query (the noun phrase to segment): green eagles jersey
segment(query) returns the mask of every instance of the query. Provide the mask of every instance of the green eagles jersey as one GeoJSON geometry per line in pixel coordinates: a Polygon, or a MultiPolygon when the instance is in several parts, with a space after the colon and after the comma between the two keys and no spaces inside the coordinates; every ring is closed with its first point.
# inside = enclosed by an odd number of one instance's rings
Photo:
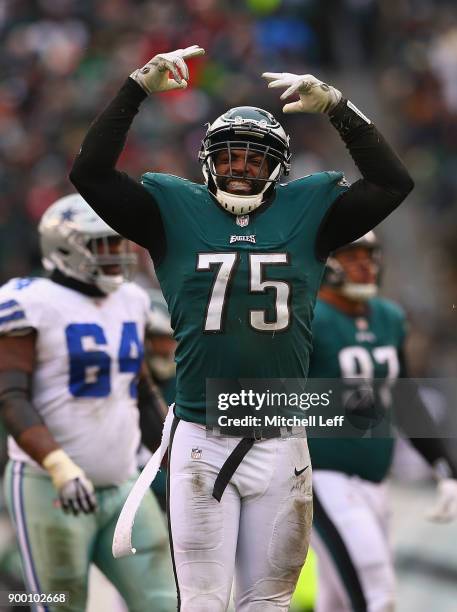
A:
{"type": "MultiPolygon", "coordinates": [[[[312,328],[313,332],[313,351],[310,363],[309,378],[355,378],[362,375],[366,379],[396,378],[399,374],[399,365],[398,352],[403,343],[406,331],[405,317],[402,310],[396,304],[381,298],[369,299],[367,316],[352,317],[320,299],[317,301],[312,328]]],[[[309,446],[313,468],[340,471],[375,482],[381,481],[386,475],[391,464],[394,442],[392,438],[355,438],[347,439],[325,438],[309,438],[309,446]]]]}
{"type": "Polygon", "coordinates": [[[312,175],[277,187],[274,202],[248,216],[237,217],[225,211],[214,201],[206,187],[171,175],[147,173],[141,182],[157,201],[164,224],[166,239],[166,254],[156,271],[171,317],[171,322],[178,345],[176,353],[177,373],[176,396],[176,415],[186,420],[205,424],[206,378],[306,378],[308,369],[313,309],[324,266],[314,255],[315,241],[320,223],[333,202],[346,188],[342,173],[328,172],[312,175]]]}

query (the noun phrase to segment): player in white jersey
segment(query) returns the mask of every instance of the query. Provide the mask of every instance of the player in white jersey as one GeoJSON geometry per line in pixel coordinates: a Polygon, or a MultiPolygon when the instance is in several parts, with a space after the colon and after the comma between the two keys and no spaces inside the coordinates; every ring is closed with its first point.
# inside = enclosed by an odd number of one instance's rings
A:
{"type": "MultiPolygon", "coordinates": [[[[98,217],[78,194],[59,199],[44,214],[39,227],[44,265],[51,273],[50,278],[14,278],[0,289],[0,413],[9,432],[9,461],[6,477],[6,497],[18,538],[27,590],[39,593],[68,592],[67,602],[59,610],[84,611],[86,606],[89,565],[94,562],[123,596],[130,611],[169,611],[177,606],[165,525],[153,493],[146,497],[135,525],[141,547],[134,557],[114,561],[111,552],[113,531],[122,506],[137,475],[136,452],[140,442],[139,409],[145,412],[163,410],[159,397],[146,378],[142,367],[144,334],[149,310],[149,297],[140,287],[126,281],[127,269],[133,262],[124,240],[98,217]]],[[[45,602],[37,610],[52,610],[52,602],[45,602]]]]}

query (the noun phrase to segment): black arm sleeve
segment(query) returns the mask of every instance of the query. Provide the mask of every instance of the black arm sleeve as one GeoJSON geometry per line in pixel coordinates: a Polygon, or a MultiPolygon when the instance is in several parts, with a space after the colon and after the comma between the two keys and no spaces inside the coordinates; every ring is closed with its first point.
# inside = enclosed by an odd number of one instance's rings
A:
{"type": "Polygon", "coordinates": [[[18,370],[0,371],[0,415],[7,431],[11,435],[16,439],[26,430],[33,426],[45,424],[42,419],[30,401],[31,385],[31,376],[23,371],[18,370]]]}
{"type": "Polygon", "coordinates": [[[107,107],[92,124],[83,142],[80,153],[75,160],[69,178],[78,191],[105,222],[122,235],[148,249],[155,263],[159,262],[165,251],[165,234],[159,209],[155,200],[142,185],[124,173],[116,170],[115,166],[124,146],[128,131],[135,116],[138,112],[140,103],[146,98],[146,94],[136,82],[128,78],[118,93],[107,107]]]}
{"type": "Polygon", "coordinates": [[[351,185],[349,189],[336,200],[321,223],[316,240],[316,254],[319,260],[325,260],[332,251],[356,239],[371,230],[390,214],[404,199],[412,189],[414,184],[405,167],[373,124],[367,122],[349,106],[347,100],[342,99],[330,116],[331,122],[340,134],[363,177],[351,185]]]}
{"type": "Polygon", "coordinates": [[[438,437],[437,426],[420,396],[417,385],[412,379],[408,378],[408,372],[404,353],[402,349],[399,353],[400,367],[400,375],[399,384],[393,391],[393,403],[395,415],[395,421],[400,430],[404,432],[418,452],[434,467],[440,469],[446,466],[443,475],[457,479],[457,458],[446,438],[438,437]],[[418,431],[429,432],[433,437],[414,437],[418,431]]]}

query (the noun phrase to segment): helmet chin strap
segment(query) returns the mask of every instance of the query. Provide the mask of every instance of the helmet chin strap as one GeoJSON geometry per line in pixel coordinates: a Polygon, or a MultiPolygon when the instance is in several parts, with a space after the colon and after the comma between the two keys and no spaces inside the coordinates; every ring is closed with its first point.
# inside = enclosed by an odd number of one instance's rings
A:
{"type": "Polygon", "coordinates": [[[339,289],[339,293],[344,296],[355,301],[364,302],[376,296],[378,292],[378,286],[373,283],[364,284],[360,283],[350,283],[347,282],[339,289]]]}
{"type": "Polygon", "coordinates": [[[55,269],[59,270],[64,275],[68,277],[73,278],[83,283],[93,285],[106,295],[117,290],[126,280],[122,274],[116,275],[97,274],[95,278],[90,279],[84,274],[78,274],[59,260],[56,261],[51,258],[43,258],[43,264],[46,270],[51,271],[55,269]]]}
{"type": "MultiPolygon", "coordinates": [[[[230,193],[221,189],[217,185],[216,177],[212,176],[214,183],[216,186],[216,192],[214,195],[219,204],[227,211],[235,215],[245,215],[251,213],[263,203],[263,197],[266,190],[270,187],[271,183],[267,182],[260,193],[253,195],[239,195],[230,193]]],[[[281,166],[279,163],[275,169],[269,177],[269,180],[273,181],[278,177],[281,170],[281,166]]],[[[203,173],[207,182],[208,182],[208,171],[206,167],[203,168],[203,173]]]]}
{"type": "Polygon", "coordinates": [[[247,196],[232,194],[217,188],[215,196],[219,204],[227,211],[235,215],[241,215],[251,213],[262,204],[263,194],[268,186],[267,183],[265,187],[259,194],[253,195],[245,195],[247,196]]]}

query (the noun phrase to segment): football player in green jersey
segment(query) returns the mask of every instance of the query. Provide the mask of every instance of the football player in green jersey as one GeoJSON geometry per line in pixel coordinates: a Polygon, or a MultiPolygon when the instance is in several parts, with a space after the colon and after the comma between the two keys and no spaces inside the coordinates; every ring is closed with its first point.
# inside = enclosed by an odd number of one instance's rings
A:
{"type": "MultiPolygon", "coordinates": [[[[177,374],[175,408],[166,421],[159,455],[164,449],[170,429],[168,512],[180,609],[217,612],[227,609],[234,572],[236,576],[235,603],[237,611],[286,610],[308,548],[312,511],[311,474],[307,444],[285,430],[253,431],[243,438],[206,437],[206,380],[211,379],[236,379],[306,378],[311,344],[311,323],[315,301],[328,253],[368,232],[396,208],[413,187],[412,181],[403,165],[369,119],[337,90],[309,74],[263,73],[270,87],[285,90],[281,98],[297,97],[283,107],[284,112],[322,113],[338,131],[363,177],[349,187],[341,172],[321,172],[282,185],[278,181],[289,173],[291,155],[288,135],[274,116],[265,110],[245,105],[229,110],[210,124],[199,155],[205,181],[201,185],[168,174],[145,173],[140,184],[115,168],[129,129],[141,103],[150,95],[188,87],[189,73],[186,60],[205,53],[197,46],[158,55],[131,76],[90,128],[69,176],[79,191],[110,226],[149,250],[169,311],[178,346],[176,352],[177,374]]],[[[122,530],[132,519],[132,512],[144,487],[145,476],[129,498],[118,526],[123,537],[115,538],[114,551],[118,555],[129,550],[130,540],[122,530]]]]}
{"type": "MultiPolygon", "coordinates": [[[[313,466],[314,510],[313,546],[318,554],[319,593],[316,612],[352,611],[389,612],[395,607],[395,584],[392,558],[387,535],[387,512],[385,482],[392,460],[394,441],[392,437],[363,437],[347,439],[310,438],[308,442],[313,466]]],[[[331,254],[328,261],[313,320],[313,348],[309,373],[310,378],[346,378],[349,385],[361,378],[365,381],[384,378],[390,382],[399,377],[407,377],[403,349],[406,333],[406,320],[403,312],[397,304],[377,296],[381,259],[380,245],[372,231],[363,237],[331,254]]],[[[431,464],[445,459],[449,470],[448,478],[442,478],[439,484],[437,505],[429,517],[440,522],[457,517],[457,468],[438,439],[415,439],[411,441],[431,464]]],[[[414,420],[427,418],[427,413],[418,396],[413,396],[413,403],[407,407],[414,412],[414,420]]],[[[396,402],[387,408],[396,409],[396,402]]]]}

